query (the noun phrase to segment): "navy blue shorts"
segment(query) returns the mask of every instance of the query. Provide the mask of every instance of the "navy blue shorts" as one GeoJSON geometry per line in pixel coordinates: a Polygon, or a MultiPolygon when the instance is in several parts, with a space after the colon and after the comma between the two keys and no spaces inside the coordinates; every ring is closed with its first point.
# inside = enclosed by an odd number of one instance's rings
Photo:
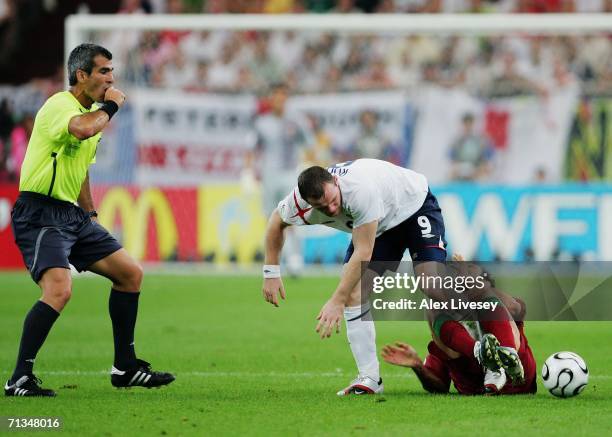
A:
{"type": "Polygon", "coordinates": [[[91,220],[87,212],[72,203],[59,200],[37,193],[21,192],[12,210],[12,227],[15,240],[33,280],[38,284],[45,270],[54,267],[70,268],[70,263],[79,271],[86,270],[89,266],[122,248],[118,241],[101,225],[91,220]]]}
{"type": "MultiPolygon", "coordinates": [[[[376,238],[371,261],[383,261],[387,263],[395,263],[392,268],[396,269],[405,251],[409,250],[413,262],[423,262],[430,261],[445,262],[447,253],[446,252],[445,228],[441,210],[434,195],[429,191],[423,204],[417,212],[400,224],[384,232],[376,238]]],[[[354,251],[352,240],[345,255],[344,263],[348,262],[354,251]]]]}

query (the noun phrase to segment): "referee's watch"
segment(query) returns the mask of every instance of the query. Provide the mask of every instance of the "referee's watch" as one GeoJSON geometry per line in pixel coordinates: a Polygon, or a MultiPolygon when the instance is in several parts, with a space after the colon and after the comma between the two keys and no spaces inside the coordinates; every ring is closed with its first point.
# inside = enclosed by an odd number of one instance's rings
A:
{"type": "Polygon", "coordinates": [[[96,210],[92,210],[88,212],[89,217],[93,218],[94,217],[98,217],[98,214],[96,210]]]}

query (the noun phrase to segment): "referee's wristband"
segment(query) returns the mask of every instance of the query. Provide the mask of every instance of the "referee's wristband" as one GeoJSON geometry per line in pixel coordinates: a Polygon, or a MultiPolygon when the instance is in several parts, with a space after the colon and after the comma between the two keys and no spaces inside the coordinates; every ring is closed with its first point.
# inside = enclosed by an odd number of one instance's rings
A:
{"type": "Polygon", "coordinates": [[[276,278],[280,278],[281,276],[280,269],[280,265],[264,265],[263,268],[263,275],[265,279],[276,278]]]}
{"type": "Polygon", "coordinates": [[[109,121],[113,116],[119,109],[119,107],[117,103],[111,100],[105,100],[99,108],[99,110],[103,111],[107,113],[109,117],[109,121]]]}

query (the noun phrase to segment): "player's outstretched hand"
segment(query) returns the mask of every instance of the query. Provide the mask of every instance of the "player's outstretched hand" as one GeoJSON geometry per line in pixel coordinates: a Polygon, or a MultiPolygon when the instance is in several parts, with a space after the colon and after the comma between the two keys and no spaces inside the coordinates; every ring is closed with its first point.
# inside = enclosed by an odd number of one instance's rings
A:
{"type": "Polygon", "coordinates": [[[316,327],[316,332],[319,333],[321,338],[326,338],[330,337],[335,326],[336,333],[340,333],[340,324],[343,317],[344,304],[339,303],[332,298],[324,305],[317,317],[318,323],[316,327]]]}
{"type": "Polygon", "coordinates": [[[381,355],[384,360],[385,361],[390,364],[406,367],[413,368],[420,366],[423,364],[415,349],[406,343],[396,342],[395,345],[385,345],[382,350],[381,355]]]}
{"type": "Polygon", "coordinates": [[[105,92],[104,100],[106,101],[110,100],[114,101],[120,108],[122,106],[126,99],[126,97],[124,93],[118,89],[114,87],[109,87],[105,92]]]}
{"type": "Polygon", "coordinates": [[[279,292],[282,299],[285,301],[286,295],[283,283],[281,277],[277,278],[270,278],[264,279],[262,290],[264,298],[266,301],[278,307],[278,296],[279,292]]]}

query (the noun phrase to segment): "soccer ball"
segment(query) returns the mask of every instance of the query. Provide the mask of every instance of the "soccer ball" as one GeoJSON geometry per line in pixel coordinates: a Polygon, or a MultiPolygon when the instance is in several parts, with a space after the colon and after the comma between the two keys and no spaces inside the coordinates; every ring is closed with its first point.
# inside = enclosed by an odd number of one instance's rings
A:
{"type": "Polygon", "coordinates": [[[542,377],[544,386],[555,396],[560,397],[571,397],[577,395],[584,390],[588,382],[589,373],[585,361],[578,355],[572,352],[564,352],[566,351],[553,354],[546,360],[542,368],[542,377]]]}

